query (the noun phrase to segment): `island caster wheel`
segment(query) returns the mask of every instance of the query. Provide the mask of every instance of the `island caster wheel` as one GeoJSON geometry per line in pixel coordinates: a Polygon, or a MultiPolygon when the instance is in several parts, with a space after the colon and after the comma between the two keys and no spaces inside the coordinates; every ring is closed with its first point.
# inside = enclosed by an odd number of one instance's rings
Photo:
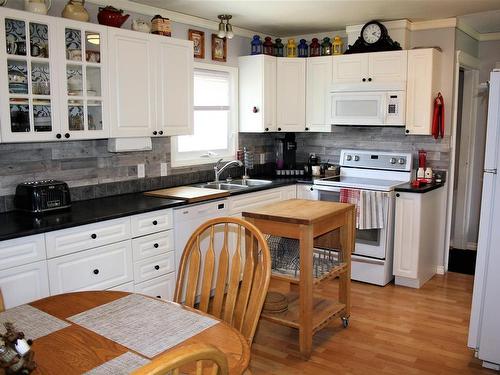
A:
{"type": "Polygon", "coordinates": [[[349,325],[349,317],[342,317],[341,320],[342,318],[342,323],[344,328],[347,328],[349,325]]]}

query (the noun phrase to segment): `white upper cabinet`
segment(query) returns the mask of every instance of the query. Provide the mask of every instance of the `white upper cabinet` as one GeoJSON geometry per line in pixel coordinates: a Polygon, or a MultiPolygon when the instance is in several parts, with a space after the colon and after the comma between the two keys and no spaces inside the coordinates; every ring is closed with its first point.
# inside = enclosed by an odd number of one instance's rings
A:
{"type": "Polygon", "coordinates": [[[158,135],[181,135],[192,134],[193,130],[193,46],[192,42],[183,40],[161,37],[153,37],[159,43],[157,65],[158,101],[156,115],[157,113],[157,127],[158,135]]]}
{"type": "Polygon", "coordinates": [[[327,96],[329,88],[331,84],[332,68],[332,56],[319,57],[307,58],[306,97],[306,122],[305,131],[328,132],[331,130],[331,126],[327,121],[327,96]]]}
{"type": "Polygon", "coordinates": [[[115,28],[109,28],[108,35],[109,39],[110,81],[110,111],[111,137],[121,137],[152,136],[156,128],[155,67],[153,42],[148,34],[115,28]]]}
{"type": "Polygon", "coordinates": [[[392,51],[390,52],[381,52],[358,54],[335,56],[333,57],[332,84],[366,84],[391,83],[401,83],[406,81],[407,71],[407,51],[392,51]]]}
{"type": "Polygon", "coordinates": [[[126,30],[110,28],[109,32],[111,105],[111,137],[160,136],[188,134],[192,134],[193,51],[191,42],[126,30]]]}
{"type": "Polygon", "coordinates": [[[56,135],[60,133],[60,112],[58,91],[59,85],[57,70],[58,57],[57,48],[57,18],[48,17],[4,8],[0,8],[0,91],[1,137],[3,142],[24,142],[57,140],[56,135]]]}
{"type": "Polygon", "coordinates": [[[276,92],[277,98],[277,131],[298,132],[305,130],[305,109],[306,105],[305,101],[306,95],[306,58],[277,58],[277,88],[276,92]]]}
{"type": "Polygon", "coordinates": [[[269,132],[276,131],[276,57],[261,55],[255,55],[253,56],[244,56],[239,58],[239,128],[240,132],[269,132]]]}
{"type": "Polygon", "coordinates": [[[61,128],[62,137],[68,139],[86,139],[107,138],[109,134],[109,106],[108,63],[107,27],[94,24],[66,20],[60,22],[57,29],[58,35],[58,59],[60,63],[58,67],[61,77],[60,84],[61,128]]]}
{"type": "Polygon", "coordinates": [[[432,134],[432,126],[434,107],[434,100],[440,90],[440,82],[441,53],[436,49],[430,48],[428,49],[418,49],[408,51],[408,71],[407,94],[406,119],[406,133],[412,135],[428,135],[432,134]]]}

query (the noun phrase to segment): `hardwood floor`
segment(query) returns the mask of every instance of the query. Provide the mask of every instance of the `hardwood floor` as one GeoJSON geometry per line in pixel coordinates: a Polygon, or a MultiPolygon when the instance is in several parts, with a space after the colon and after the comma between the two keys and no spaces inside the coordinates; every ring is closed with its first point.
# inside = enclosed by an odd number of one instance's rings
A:
{"type": "MultiPolygon", "coordinates": [[[[466,347],[472,292],[473,276],[454,273],[449,273],[445,276],[436,276],[419,290],[391,285],[380,287],[356,282],[352,282],[352,310],[349,327],[345,330],[338,318],[314,336],[312,356],[307,362],[300,358],[298,346],[298,332],[292,329],[261,320],[252,348],[251,370],[254,375],[263,374],[364,374],[495,374],[499,373],[481,368],[481,362],[473,357],[473,352],[466,347]]],[[[325,294],[333,293],[337,286],[331,283],[320,291],[325,294]]]]}

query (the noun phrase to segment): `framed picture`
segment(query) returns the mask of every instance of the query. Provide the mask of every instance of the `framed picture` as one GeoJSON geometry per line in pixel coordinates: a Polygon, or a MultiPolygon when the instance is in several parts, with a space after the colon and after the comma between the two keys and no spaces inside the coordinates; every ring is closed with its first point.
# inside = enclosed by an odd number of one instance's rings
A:
{"type": "Polygon", "coordinates": [[[193,41],[194,49],[194,56],[195,58],[204,59],[205,57],[205,33],[202,31],[190,29],[188,31],[188,40],[193,41]]]}
{"type": "Polygon", "coordinates": [[[212,60],[217,61],[226,62],[227,54],[227,41],[225,37],[223,38],[218,37],[216,34],[212,34],[212,41],[211,45],[212,55],[212,60]]]}

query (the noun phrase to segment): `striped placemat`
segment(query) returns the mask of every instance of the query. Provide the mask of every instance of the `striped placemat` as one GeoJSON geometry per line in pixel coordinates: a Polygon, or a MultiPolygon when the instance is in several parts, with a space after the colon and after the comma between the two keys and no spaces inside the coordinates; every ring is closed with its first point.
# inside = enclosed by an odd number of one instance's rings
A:
{"type": "Polygon", "coordinates": [[[204,330],[218,323],[217,320],[189,311],[174,303],[166,302],[136,294],[132,294],[73,316],[67,319],[79,325],[147,357],[151,358],[186,340],[204,330]]]}
{"type": "Polygon", "coordinates": [[[85,375],[124,375],[129,374],[133,371],[145,365],[150,362],[150,361],[134,353],[130,352],[127,352],[85,373],[85,375]]]}
{"type": "Polygon", "coordinates": [[[60,319],[46,313],[36,308],[29,305],[22,305],[10,309],[0,313],[0,333],[4,334],[6,331],[4,325],[5,322],[13,323],[16,330],[24,333],[27,339],[31,339],[34,340],[69,326],[70,324],[60,319]]]}

